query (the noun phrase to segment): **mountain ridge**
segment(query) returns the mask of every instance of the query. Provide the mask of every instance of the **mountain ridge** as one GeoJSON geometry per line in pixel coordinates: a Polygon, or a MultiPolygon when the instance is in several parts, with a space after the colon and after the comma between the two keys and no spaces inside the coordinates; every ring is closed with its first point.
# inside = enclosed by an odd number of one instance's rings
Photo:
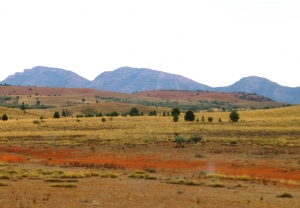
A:
{"type": "Polygon", "coordinates": [[[300,103],[300,87],[292,87],[282,86],[279,84],[262,77],[254,76],[245,77],[236,82],[231,85],[223,87],[212,87],[197,82],[193,80],[180,75],[144,68],[121,67],[112,71],[106,71],[98,75],[95,79],[91,81],[71,71],[63,69],[50,67],[37,66],[30,69],[26,69],[22,72],[17,72],[0,82],[0,84],[22,85],[58,87],[85,88],[93,88],[102,90],[127,93],[131,93],[140,91],[157,90],[163,89],[166,90],[198,90],[207,91],[230,92],[243,92],[259,94],[279,102],[300,103]]]}
{"type": "Polygon", "coordinates": [[[51,67],[37,66],[30,69],[26,69],[22,72],[17,72],[14,74],[9,76],[4,80],[0,82],[1,83],[8,83],[12,85],[21,85],[25,86],[27,85],[44,86],[59,87],[63,87],[80,88],[83,86],[87,85],[90,81],[69,70],[51,67]],[[65,77],[68,77],[68,80],[65,79],[65,77]]]}

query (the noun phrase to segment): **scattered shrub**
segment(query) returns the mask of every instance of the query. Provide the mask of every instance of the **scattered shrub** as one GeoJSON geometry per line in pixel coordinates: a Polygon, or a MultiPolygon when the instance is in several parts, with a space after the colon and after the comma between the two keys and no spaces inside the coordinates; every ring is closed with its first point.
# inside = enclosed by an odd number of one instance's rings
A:
{"type": "Polygon", "coordinates": [[[150,111],[148,115],[149,116],[157,116],[157,112],[154,110],[152,111],[150,111]]]}
{"type": "Polygon", "coordinates": [[[151,173],[156,173],[156,169],[150,168],[146,168],[145,171],[151,173]]]}
{"type": "Polygon", "coordinates": [[[45,179],[44,182],[54,182],[55,183],[64,182],[64,180],[56,178],[47,178],[49,179],[45,179]]]}
{"type": "Polygon", "coordinates": [[[0,162],[0,167],[3,166],[8,166],[8,164],[4,162],[0,162]]]}
{"type": "Polygon", "coordinates": [[[175,123],[178,122],[179,118],[178,114],[174,114],[173,116],[173,120],[175,123]]]}
{"type": "Polygon", "coordinates": [[[235,140],[233,140],[231,141],[230,142],[231,145],[236,145],[237,143],[237,141],[235,140]]]}
{"type": "Polygon", "coordinates": [[[139,116],[140,114],[137,108],[136,109],[135,107],[131,109],[129,113],[130,116],[139,116]]]}
{"type": "Polygon", "coordinates": [[[279,198],[292,198],[294,197],[290,194],[288,193],[284,193],[277,196],[279,198]]]}
{"type": "Polygon", "coordinates": [[[8,116],[5,114],[3,114],[2,119],[2,121],[7,121],[8,120],[8,116]]]}
{"type": "Polygon", "coordinates": [[[202,154],[198,153],[195,153],[195,157],[200,158],[205,158],[202,154]]]}
{"type": "Polygon", "coordinates": [[[70,188],[77,187],[77,185],[75,184],[70,184],[61,183],[57,184],[52,184],[49,186],[54,187],[61,187],[70,188]]]}
{"type": "Polygon", "coordinates": [[[146,180],[156,180],[157,178],[157,177],[150,175],[146,174],[145,177],[146,180]]]}
{"type": "Polygon", "coordinates": [[[134,171],[134,174],[146,174],[146,171],[142,170],[138,170],[134,171]]]}
{"type": "Polygon", "coordinates": [[[199,142],[200,140],[201,142],[202,136],[197,134],[195,136],[194,134],[191,138],[191,139],[195,144],[199,142]]]}
{"type": "Polygon", "coordinates": [[[175,135],[174,140],[176,143],[176,147],[179,148],[184,147],[184,142],[186,142],[186,139],[183,137],[179,135],[175,135]]]}
{"type": "Polygon", "coordinates": [[[39,126],[40,122],[41,121],[36,120],[35,121],[34,119],[33,124],[38,124],[39,126]]]}
{"type": "Polygon", "coordinates": [[[103,178],[119,178],[119,174],[117,173],[113,173],[110,172],[106,173],[100,176],[103,178]]]}
{"type": "Polygon", "coordinates": [[[200,170],[199,173],[199,175],[206,175],[208,173],[204,170],[200,170]]]}
{"type": "Polygon", "coordinates": [[[53,116],[53,118],[60,118],[60,116],[59,112],[55,112],[53,116]]]}
{"type": "Polygon", "coordinates": [[[239,115],[236,110],[234,110],[230,113],[229,117],[232,122],[238,122],[239,119],[239,115]]]}
{"type": "Polygon", "coordinates": [[[225,185],[221,183],[212,183],[214,184],[209,184],[206,186],[213,187],[217,187],[218,188],[225,187],[225,185]]]}
{"type": "Polygon", "coordinates": [[[0,182],[0,186],[8,186],[8,184],[3,182],[0,182]]]}
{"type": "Polygon", "coordinates": [[[175,114],[177,114],[177,116],[179,116],[181,112],[180,111],[178,108],[173,108],[172,112],[171,110],[171,114],[174,118],[175,114]]]}
{"type": "Polygon", "coordinates": [[[186,112],[184,117],[185,121],[194,121],[195,119],[195,115],[193,111],[190,110],[186,111],[186,112]]]}

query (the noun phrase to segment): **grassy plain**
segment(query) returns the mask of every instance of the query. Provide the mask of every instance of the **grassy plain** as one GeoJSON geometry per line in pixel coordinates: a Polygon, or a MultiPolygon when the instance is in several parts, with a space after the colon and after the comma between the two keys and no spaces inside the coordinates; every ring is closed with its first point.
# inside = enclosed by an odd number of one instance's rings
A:
{"type": "MultiPolygon", "coordinates": [[[[257,110],[239,111],[241,120],[237,123],[229,122],[229,112],[196,112],[197,121],[187,123],[181,113],[178,123],[173,122],[172,116],[162,116],[162,112],[171,112],[169,108],[103,101],[96,103],[93,92],[90,97],[84,96],[86,102],[90,99],[90,104],[81,102],[82,94],[68,92],[64,96],[62,89],[53,96],[53,104],[58,105],[57,108],[41,110],[23,110],[0,107],[0,115],[7,114],[10,120],[0,122],[0,207],[147,207],[300,207],[300,106],[257,110]],[[160,115],[156,116],[120,117],[75,118],[88,105],[104,113],[114,111],[122,112],[134,107],[145,113],[155,109],[160,115]],[[70,117],[56,119],[52,118],[54,112],[66,108],[64,100],[68,95],[71,101],[75,95],[78,103],[66,107],[74,112],[70,117]],[[174,135],[179,134],[188,140],[194,134],[202,135],[202,140],[198,143],[186,142],[183,148],[175,148],[174,135]],[[207,117],[213,117],[213,123],[207,122],[207,117]],[[201,122],[203,116],[206,122],[201,122]],[[283,198],[285,195],[293,198],[283,198]]],[[[22,95],[25,102],[37,99],[22,95]]],[[[23,87],[26,93],[29,87],[23,87]]]]}

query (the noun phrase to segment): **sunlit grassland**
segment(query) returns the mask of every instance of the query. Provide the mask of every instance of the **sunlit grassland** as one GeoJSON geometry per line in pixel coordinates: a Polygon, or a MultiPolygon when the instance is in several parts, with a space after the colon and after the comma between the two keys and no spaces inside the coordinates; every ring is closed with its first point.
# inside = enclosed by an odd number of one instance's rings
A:
{"type": "MultiPolygon", "coordinates": [[[[111,117],[113,118],[105,117],[106,121],[102,122],[101,117],[95,118],[66,118],[54,119],[50,117],[50,112],[47,119],[39,120],[38,115],[41,111],[32,110],[28,110],[24,116],[22,111],[18,110],[21,115],[18,120],[1,121],[0,130],[1,131],[0,140],[0,145],[57,145],[67,146],[82,145],[88,143],[94,143],[95,145],[108,144],[143,144],[165,142],[169,142],[173,141],[175,132],[188,139],[195,134],[199,134],[203,136],[202,142],[214,142],[230,144],[231,141],[235,141],[239,144],[245,144],[249,145],[253,144],[277,146],[300,146],[300,106],[293,106],[284,108],[263,110],[247,111],[239,111],[241,120],[237,123],[229,122],[229,112],[204,112],[196,113],[196,117],[199,121],[189,122],[184,121],[184,114],[182,113],[177,123],[173,122],[172,116],[167,116],[111,117]],[[209,116],[213,117],[213,123],[206,122],[209,116]],[[24,119],[29,115],[36,115],[36,119],[32,118],[24,119]],[[33,121],[38,119],[40,124],[34,124],[33,121]],[[205,122],[201,121],[203,115],[205,118],[205,122]],[[220,117],[223,122],[218,122],[220,117]]],[[[2,107],[0,110],[5,111],[2,107]]]]}

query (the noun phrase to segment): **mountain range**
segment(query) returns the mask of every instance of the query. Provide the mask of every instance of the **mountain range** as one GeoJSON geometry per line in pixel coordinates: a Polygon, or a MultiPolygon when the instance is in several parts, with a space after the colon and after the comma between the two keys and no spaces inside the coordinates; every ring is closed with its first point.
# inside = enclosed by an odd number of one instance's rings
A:
{"type": "Polygon", "coordinates": [[[53,68],[41,66],[38,66],[31,69],[25,69],[24,72],[18,72],[13,75],[8,76],[5,80],[1,81],[0,84],[6,83],[11,85],[32,86],[64,87],[67,88],[93,88],[101,90],[130,93],[140,91],[156,90],[160,89],[169,90],[200,90],[207,91],[230,92],[246,92],[259,94],[279,102],[294,103],[300,103],[300,87],[293,88],[280,85],[265,78],[255,76],[245,77],[231,85],[224,87],[215,87],[215,88],[202,84],[182,76],[145,68],[140,68],[122,67],[113,71],[103,72],[92,81],[86,79],[71,71],[58,68],[53,68]]]}

